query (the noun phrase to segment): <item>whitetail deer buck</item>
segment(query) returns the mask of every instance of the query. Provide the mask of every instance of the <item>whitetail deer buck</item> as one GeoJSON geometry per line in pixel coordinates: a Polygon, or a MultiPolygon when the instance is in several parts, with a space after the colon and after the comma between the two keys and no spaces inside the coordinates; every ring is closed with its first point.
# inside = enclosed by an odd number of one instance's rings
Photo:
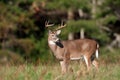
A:
{"type": "MultiPolygon", "coordinates": [[[[57,59],[60,60],[61,67],[62,69],[62,73],[66,73],[68,68],[69,61],[72,60],[78,60],[82,58],[83,57],[87,66],[88,71],[90,69],[90,65],[93,64],[97,69],[98,67],[98,62],[94,59],[97,58],[98,58],[98,50],[99,46],[97,42],[93,40],[89,39],[85,39],[69,40],[63,41],[58,38],[59,33],[60,35],[61,30],[57,30],[62,28],[66,26],[65,25],[60,25],[62,26],[58,27],[59,28],[53,31],[49,30],[48,39],[48,44],[50,48],[54,54],[57,59]]],[[[50,26],[52,26],[47,23],[46,24],[46,27],[50,26]]]]}

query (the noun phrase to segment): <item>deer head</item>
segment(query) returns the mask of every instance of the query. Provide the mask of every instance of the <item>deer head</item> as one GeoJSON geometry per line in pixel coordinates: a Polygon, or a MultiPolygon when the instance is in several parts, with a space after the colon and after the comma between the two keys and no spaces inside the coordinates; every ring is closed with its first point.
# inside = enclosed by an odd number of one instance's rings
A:
{"type": "MultiPolygon", "coordinates": [[[[59,27],[52,31],[53,30],[49,30],[48,35],[48,40],[50,44],[59,44],[60,42],[60,40],[58,36],[61,32],[60,28],[61,30],[63,28],[67,25],[63,25],[63,22],[59,27]]],[[[45,24],[47,28],[54,25],[55,24],[49,24],[49,22],[45,22],[47,23],[45,24]]]]}
{"type": "Polygon", "coordinates": [[[48,37],[50,43],[53,44],[59,42],[60,40],[58,36],[61,32],[61,30],[53,31],[49,30],[48,37]]]}

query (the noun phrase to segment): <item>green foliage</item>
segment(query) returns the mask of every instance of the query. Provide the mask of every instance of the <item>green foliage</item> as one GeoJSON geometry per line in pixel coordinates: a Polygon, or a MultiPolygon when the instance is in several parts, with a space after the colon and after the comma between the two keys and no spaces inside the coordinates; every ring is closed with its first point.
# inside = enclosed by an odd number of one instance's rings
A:
{"type": "Polygon", "coordinates": [[[105,32],[101,32],[99,27],[97,26],[96,21],[97,20],[81,20],[77,21],[71,21],[67,23],[67,26],[64,30],[63,28],[62,35],[67,37],[68,33],[72,32],[76,32],[74,33],[79,32],[81,32],[79,31],[83,28],[85,31],[85,32],[87,35],[88,36],[94,39],[100,40],[101,45],[105,45],[103,44],[107,42],[110,40],[107,33],[105,32]]]}
{"type": "MultiPolygon", "coordinates": [[[[35,23],[36,19],[37,20],[40,20],[44,17],[40,17],[38,18],[38,16],[34,17],[34,13],[31,11],[30,11],[33,2],[36,2],[37,6],[40,8],[41,12],[40,12],[39,13],[40,16],[42,11],[44,15],[49,14],[46,12],[45,14],[46,9],[49,10],[57,10],[66,11],[66,13],[69,9],[75,11],[73,10],[78,11],[78,9],[81,9],[89,14],[91,14],[90,13],[92,9],[92,2],[88,0],[44,0],[1,0],[0,3],[0,45],[0,49],[2,49],[4,44],[6,50],[10,51],[16,55],[19,54],[23,59],[26,55],[30,61],[35,61],[39,60],[42,62],[47,62],[49,58],[49,60],[54,61],[54,59],[52,55],[49,53],[51,53],[49,47],[48,49],[47,40],[47,33],[44,28],[44,23],[42,24],[43,26],[40,26],[38,21],[38,24],[35,23]],[[45,3],[45,6],[41,7],[42,2],[43,3],[45,3]]],[[[113,9],[119,9],[120,0],[111,1],[113,0],[105,0],[102,5],[96,6],[97,11],[95,15],[97,16],[96,20],[91,20],[93,19],[86,20],[82,19],[75,21],[68,21],[67,23],[67,27],[62,30],[62,32],[61,36],[63,40],[66,39],[67,39],[68,34],[71,32],[75,33],[79,33],[82,28],[84,28],[86,36],[87,37],[91,38],[96,39],[99,41],[102,46],[105,46],[110,40],[109,34],[99,28],[99,25],[97,25],[97,20],[98,22],[100,18],[102,20],[101,23],[103,25],[107,25],[110,23],[115,23],[118,19],[114,13],[113,9]]],[[[46,74],[46,79],[49,78],[51,78],[51,73],[47,73],[49,74],[46,74]]],[[[24,77],[21,73],[21,78],[24,77]]],[[[56,19],[53,21],[57,21],[57,17],[56,19]]],[[[0,52],[3,53],[5,52],[0,52]]]]}
{"type": "Polygon", "coordinates": [[[90,9],[90,5],[89,2],[91,1],[86,0],[82,1],[84,0],[68,0],[70,1],[66,0],[57,0],[59,1],[55,0],[51,0],[53,1],[47,2],[46,7],[46,8],[51,9],[71,9],[69,8],[75,9],[79,9],[80,8],[84,10],[85,9],[90,9]],[[72,3],[72,4],[71,5],[71,3],[72,3]],[[84,5],[85,4],[87,5],[84,5]]]}
{"type": "Polygon", "coordinates": [[[117,10],[118,12],[120,5],[120,1],[118,0],[113,0],[115,1],[111,0],[106,0],[102,2],[102,5],[97,6],[97,10],[96,14],[97,18],[99,18],[103,17],[103,18],[108,15],[113,16],[117,15],[115,14],[117,10]]]}
{"type": "Polygon", "coordinates": [[[110,22],[110,24],[114,24],[118,18],[114,15],[108,15],[106,18],[102,19],[102,23],[105,25],[108,25],[110,22]]]}
{"type": "Polygon", "coordinates": [[[19,64],[23,63],[24,60],[23,59],[20,55],[15,53],[8,50],[0,50],[0,64],[2,65],[6,64],[4,65],[9,64],[19,64]]]}
{"type": "Polygon", "coordinates": [[[33,39],[35,46],[34,53],[33,51],[34,57],[36,54],[36,58],[40,60],[40,62],[44,63],[45,62],[52,62],[53,60],[53,56],[54,55],[50,54],[50,50],[48,46],[47,39],[48,35],[46,34],[49,32],[46,32],[44,36],[41,40],[37,40],[37,41],[33,39]],[[50,61],[47,60],[52,60],[50,61]]]}
{"type": "Polygon", "coordinates": [[[120,5],[120,1],[118,0],[113,0],[115,1],[110,0],[106,0],[105,3],[105,5],[109,6],[108,5],[112,7],[112,6],[116,6],[119,7],[120,5]]]}
{"type": "Polygon", "coordinates": [[[112,52],[105,47],[101,47],[103,48],[100,48],[100,53],[101,57],[100,55],[102,61],[102,58],[106,64],[113,63],[118,63],[120,56],[119,54],[120,50],[118,49],[114,49],[112,52]]]}

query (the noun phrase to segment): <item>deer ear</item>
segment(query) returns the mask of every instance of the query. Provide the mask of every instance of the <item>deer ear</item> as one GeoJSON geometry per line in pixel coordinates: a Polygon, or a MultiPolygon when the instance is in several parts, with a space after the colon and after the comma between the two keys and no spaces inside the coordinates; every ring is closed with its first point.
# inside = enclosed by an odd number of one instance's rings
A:
{"type": "Polygon", "coordinates": [[[58,36],[61,32],[61,30],[57,30],[56,34],[57,33],[58,36]]]}

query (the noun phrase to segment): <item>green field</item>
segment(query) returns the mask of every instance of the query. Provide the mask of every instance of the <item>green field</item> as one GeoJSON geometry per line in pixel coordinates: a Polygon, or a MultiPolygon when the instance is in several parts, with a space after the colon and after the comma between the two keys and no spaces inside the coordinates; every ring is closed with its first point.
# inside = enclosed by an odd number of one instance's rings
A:
{"type": "Polygon", "coordinates": [[[31,64],[26,64],[14,66],[10,66],[8,65],[4,66],[0,66],[0,80],[119,80],[120,78],[120,66],[119,68],[120,64],[118,63],[105,63],[104,61],[100,63],[99,71],[96,71],[93,66],[89,72],[86,71],[86,69],[85,65],[82,61],[81,63],[75,62],[71,62],[70,69],[69,67],[69,72],[66,74],[62,75],[60,69],[60,65],[58,63],[50,64],[43,64],[45,65],[40,64],[36,66],[31,64]]]}
{"type": "Polygon", "coordinates": [[[29,65],[13,66],[8,66],[0,67],[0,80],[119,80],[120,78],[120,72],[119,72],[120,70],[119,66],[120,66],[119,64],[115,64],[101,65],[98,72],[97,73],[94,69],[92,70],[88,73],[87,73],[85,69],[81,70],[84,67],[81,67],[78,65],[77,64],[73,66],[72,64],[72,68],[75,70],[73,72],[69,71],[70,72],[64,75],[63,76],[60,72],[60,67],[56,64],[54,65],[46,65],[42,66],[42,65],[37,66],[29,65]],[[79,74],[78,76],[78,72],[79,70],[79,74]]]}
{"type": "Polygon", "coordinates": [[[98,58],[99,64],[99,69],[97,72],[96,69],[92,66],[91,65],[91,69],[88,73],[86,70],[86,66],[84,62],[85,61],[79,61],[81,62],[75,61],[71,61],[69,66],[69,70],[67,74],[62,75],[61,72],[61,70],[59,62],[57,61],[52,62],[51,60],[47,60],[49,61],[45,63],[44,64],[39,62],[39,64],[26,63],[19,65],[21,64],[15,65],[0,65],[0,80],[120,80],[120,56],[119,54],[120,50],[118,49],[114,50],[114,52],[111,52],[104,48],[100,50],[99,59],[98,58]]]}

